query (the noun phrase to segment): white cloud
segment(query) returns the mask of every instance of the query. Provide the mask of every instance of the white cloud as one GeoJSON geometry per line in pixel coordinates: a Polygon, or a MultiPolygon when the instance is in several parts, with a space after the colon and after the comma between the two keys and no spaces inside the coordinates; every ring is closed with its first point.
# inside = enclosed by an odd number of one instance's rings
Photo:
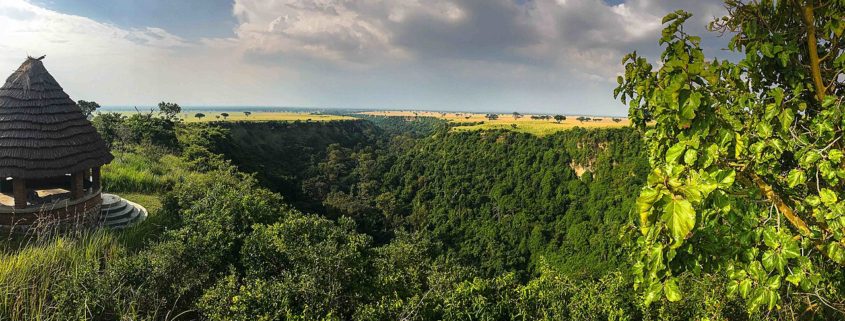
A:
{"type": "MultiPolygon", "coordinates": [[[[322,105],[384,107],[403,105],[481,109],[503,109],[525,104],[537,109],[575,112],[582,108],[623,115],[625,106],[617,105],[609,98],[614,78],[621,70],[620,57],[634,48],[651,56],[657,55],[656,42],[661,27],[660,18],[679,4],[668,0],[630,0],[620,5],[607,5],[601,0],[391,0],[235,0],[232,11],[238,22],[234,37],[188,40],[156,27],[130,29],[45,9],[23,0],[1,0],[0,5],[0,66],[10,72],[28,55],[48,54],[45,64],[74,98],[96,100],[104,104],[151,104],[163,99],[189,104],[322,105]]],[[[700,32],[706,20],[722,11],[715,0],[681,3],[698,15],[694,23],[700,32]]]]}
{"type": "Polygon", "coordinates": [[[242,51],[232,39],[207,39],[192,43],[158,28],[125,29],[78,16],[64,14],[42,8],[21,0],[3,0],[0,4],[0,38],[5,47],[0,54],[0,73],[10,74],[28,56],[48,55],[44,63],[73,99],[93,99],[105,104],[152,104],[161,100],[174,100],[195,103],[237,103],[243,96],[232,99],[227,93],[236,88],[238,92],[254,94],[256,103],[273,95],[255,91],[269,91],[269,86],[251,87],[285,75],[284,71],[273,68],[255,66],[241,62],[242,51]]]}
{"type": "MultiPolygon", "coordinates": [[[[534,0],[521,5],[513,0],[332,0],[309,1],[301,0],[235,0],[234,12],[241,23],[236,33],[246,49],[267,56],[270,61],[275,54],[281,61],[290,56],[324,60],[341,65],[379,65],[394,61],[490,60],[517,65],[525,64],[574,71],[574,75],[589,75],[589,79],[611,81],[621,69],[618,58],[633,48],[646,45],[654,47],[661,28],[661,16],[674,9],[672,4],[660,3],[650,0],[633,0],[612,7],[599,0],[534,0]]],[[[693,6],[706,9],[707,14],[714,14],[713,6],[705,1],[693,6]]]]}

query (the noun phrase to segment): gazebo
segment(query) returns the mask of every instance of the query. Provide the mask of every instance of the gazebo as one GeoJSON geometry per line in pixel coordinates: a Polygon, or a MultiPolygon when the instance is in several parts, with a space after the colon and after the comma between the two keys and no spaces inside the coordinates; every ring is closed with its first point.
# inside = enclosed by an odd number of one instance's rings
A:
{"type": "Polygon", "coordinates": [[[100,176],[100,167],[114,159],[104,141],[78,106],[46,70],[40,58],[29,57],[7,80],[0,90],[0,226],[25,229],[34,224],[75,222],[90,223],[96,222],[102,202],[100,176]]]}

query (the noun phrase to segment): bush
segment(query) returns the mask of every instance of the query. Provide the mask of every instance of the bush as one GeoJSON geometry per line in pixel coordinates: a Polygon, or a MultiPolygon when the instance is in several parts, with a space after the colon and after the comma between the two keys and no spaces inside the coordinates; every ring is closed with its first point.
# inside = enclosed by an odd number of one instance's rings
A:
{"type": "Polygon", "coordinates": [[[247,319],[251,316],[266,315],[267,304],[276,307],[274,312],[299,315],[306,319],[319,319],[351,315],[357,307],[364,302],[369,291],[369,237],[355,232],[354,223],[348,219],[342,219],[337,223],[318,217],[305,215],[289,218],[282,222],[267,226],[256,226],[254,232],[246,240],[242,255],[246,277],[236,289],[232,279],[225,280],[203,298],[199,307],[211,318],[220,317],[219,303],[232,302],[229,317],[236,319],[247,319]],[[273,302],[262,305],[257,302],[272,299],[263,294],[272,295],[273,302]]]}

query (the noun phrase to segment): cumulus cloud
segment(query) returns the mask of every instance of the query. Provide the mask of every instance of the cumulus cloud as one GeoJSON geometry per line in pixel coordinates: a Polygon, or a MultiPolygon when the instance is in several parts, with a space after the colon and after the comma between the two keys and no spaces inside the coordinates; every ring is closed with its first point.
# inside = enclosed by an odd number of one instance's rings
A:
{"type": "MultiPolygon", "coordinates": [[[[574,76],[584,76],[589,79],[611,81],[619,71],[618,58],[626,52],[638,47],[654,47],[661,28],[660,19],[678,4],[667,1],[633,0],[617,5],[608,5],[600,0],[533,0],[529,1],[497,0],[328,0],[311,1],[237,0],[233,9],[240,22],[236,33],[248,50],[281,58],[291,55],[325,60],[340,64],[364,65],[400,61],[406,62],[455,60],[474,61],[482,60],[508,64],[571,70],[574,76]]],[[[716,1],[701,1],[685,4],[686,8],[702,14],[705,18],[694,21],[701,26],[721,9],[716,1]]]]}
{"type": "MultiPolygon", "coordinates": [[[[667,13],[682,7],[697,14],[690,24],[693,32],[702,33],[707,20],[723,14],[719,1],[630,0],[613,6],[601,0],[235,0],[231,11],[238,23],[231,38],[183,39],[159,27],[126,28],[44,9],[23,0],[0,1],[0,65],[17,67],[26,52],[33,55],[48,54],[48,67],[75,77],[64,83],[87,98],[120,104],[153,102],[163,99],[198,104],[316,105],[370,107],[423,107],[505,111],[514,108],[546,112],[624,114],[626,110],[609,96],[616,76],[621,70],[620,57],[633,49],[655,58],[659,50],[656,46],[661,27],[660,18],[667,13]]],[[[710,54],[717,53],[725,39],[704,38],[710,54]]]]}
{"type": "Polygon", "coordinates": [[[47,54],[45,64],[73,98],[96,100],[105,104],[153,104],[161,100],[189,101],[195,103],[235,103],[243,98],[230,99],[227,90],[236,89],[257,98],[255,102],[274,96],[268,93],[272,87],[257,88],[252,86],[285,75],[284,71],[241,63],[238,45],[231,39],[205,39],[194,42],[188,41],[159,28],[152,27],[127,29],[81,17],[48,10],[22,0],[2,0],[0,4],[0,41],[4,46],[0,54],[1,78],[9,74],[23,62],[27,55],[36,56],[47,54]]]}

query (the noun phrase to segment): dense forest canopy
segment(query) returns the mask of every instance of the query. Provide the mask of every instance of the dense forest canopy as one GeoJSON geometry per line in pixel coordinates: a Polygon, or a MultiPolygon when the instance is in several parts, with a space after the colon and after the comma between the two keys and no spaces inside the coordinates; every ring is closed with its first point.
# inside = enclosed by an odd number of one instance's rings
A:
{"type": "Polygon", "coordinates": [[[640,141],[631,129],[595,130],[576,129],[541,138],[507,131],[445,132],[419,139],[406,135],[377,138],[373,129],[358,121],[321,124],[276,125],[268,124],[227,124],[230,134],[213,143],[225,157],[231,159],[244,171],[258,170],[258,179],[304,210],[314,210],[332,218],[344,216],[354,218],[359,230],[373,236],[378,243],[388,242],[396,230],[428,231],[458,257],[492,275],[509,271],[529,272],[528,266],[535,266],[540,258],[570,271],[597,276],[620,263],[619,228],[628,221],[636,191],[644,181],[646,162],[640,149],[640,141]],[[343,138],[330,145],[323,143],[331,133],[341,133],[343,138]],[[257,155],[268,155],[269,161],[257,155]]]}

